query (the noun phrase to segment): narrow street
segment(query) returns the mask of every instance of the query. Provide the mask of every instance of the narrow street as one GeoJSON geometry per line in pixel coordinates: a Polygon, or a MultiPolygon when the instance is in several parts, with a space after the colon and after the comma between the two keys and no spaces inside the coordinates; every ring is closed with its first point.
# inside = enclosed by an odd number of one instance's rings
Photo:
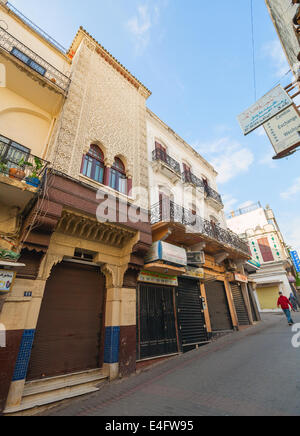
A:
{"type": "MultiPolygon", "coordinates": [[[[226,336],[211,344],[200,349],[175,358],[132,377],[106,385],[98,392],[89,396],[71,401],[48,411],[42,416],[204,416],[260,416],[266,415],[271,416],[300,415],[300,392],[299,363],[300,349],[293,348],[291,342],[293,334],[287,324],[284,316],[275,314],[263,315],[263,322],[243,331],[226,336]]],[[[300,323],[300,313],[293,314],[295,322],[300,323]]]]}

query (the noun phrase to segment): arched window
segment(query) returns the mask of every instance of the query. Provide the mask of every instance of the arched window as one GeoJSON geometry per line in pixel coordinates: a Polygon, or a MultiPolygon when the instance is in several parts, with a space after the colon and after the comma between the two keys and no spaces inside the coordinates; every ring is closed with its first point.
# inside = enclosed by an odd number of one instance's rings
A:
{"type": "Polygon", "coordinates": [[[100,148],[96,145],[91,145],[89,152],[83,157],[83,161],[81,173],[85,176],[98,182],[103,184],[104,180],[104,157],[103,153],[100,148]]]}
{"type": "Polygon", "coordinates": [[[120,158],[115,158],[115,160],[110,172],[110,179],[109,186],[115,190],[126,195],[127,195],[127,179],[125,169],[125,167],[123,163],[120,158]]]}

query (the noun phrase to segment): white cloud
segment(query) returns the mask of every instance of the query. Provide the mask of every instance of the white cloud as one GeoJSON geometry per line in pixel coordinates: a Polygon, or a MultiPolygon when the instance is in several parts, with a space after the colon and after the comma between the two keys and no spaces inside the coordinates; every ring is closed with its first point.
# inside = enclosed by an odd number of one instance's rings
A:
{"type": "Polygon", "coordinates": [[[285,55],[282,48],[280,41],[276,39],[265,44],[262,49],[263,55],[271,60],[274,66],[275,70],[275,75],[280,78],[287,73],[290,69],[285,55]]]}
{"type": "Polygon", "coordinates": [[[286,191],[281,193],[281,198],[285,199],[286,200],[293,199],[293,198],[296,194],[300,193],[300,177],[298,178],[297,178],[292,186],[286,191]]]}
{"type": "Polygon", "coordinates": [[[136,15],[129,19],[126,23],[126,27],[131,34],[134,41],[136,53],[137,55],[141,55],[149,45],[151,41],[151,34],[152,28],[158,24],[161,16],[161,8],[167,6],[167,1],[164,1],[158,5],[159,4],[154,4],[148,1],[143,4],[138,5],[136,15]]]}
{"type": "Polygon", "coordinates": [[[238,202],[239,201],[230,194],[224,194],[222,197],[223,202],[224,204],[224,208],[225,212],[230,212],[237,208],[235,206],[238,202]]]}
{"type": "Polygon", "coordinates": [[[199,153],[205,155],[207,159],[215,168],[219,174],[218,181],[220,184],[225,183],[238,176],[239,174],[247,172],[254,161],[254,155],[248,148],[244,147],[238,142],[228,137],[223,137],[211,142],[205,143],[198,142],[193,144],[193,145],[199,153]]]}
{"type": "Polygon", "coordinates": [[[300,218],[296,218],[292,219],[285,223],[282,227],[282,232],[286,243],[294,249],[298,251],[300,255],[300,230],[299,232],[300,226],[300,218]]]}
{"type": "Polygon", "coordinates": [[[271,168],[276,168],[278,167],[278,163],[274,160],[272,159],[275,154],[275,151],[269,151],[271,152],[267,152],[264,156],[262,156],[258,162],[261,165],[266,165],[271,168]]]}

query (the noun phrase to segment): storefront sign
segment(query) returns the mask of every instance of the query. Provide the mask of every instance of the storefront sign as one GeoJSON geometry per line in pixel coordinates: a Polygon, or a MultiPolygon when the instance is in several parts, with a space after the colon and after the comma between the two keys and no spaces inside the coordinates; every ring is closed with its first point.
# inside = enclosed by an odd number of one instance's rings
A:
{"type": "Polygon", "coordinates": [[[299,144],[300,146],[300,117],[298,112],[294,106],[291,106],[264,124],[265,130],[275,150],[276,154],[279,154],[288,149],[299,144]]]}
{"type": "Polygon", "coordinates": [[[293,101],[284,89],[279,85],[278,85],[247,110],[238,116],[238,120],[241,127],[245,136],[267,122],[285,109],[292,105],[293,101]]]}
{"type": "Polygon", "coordinates": [[[16,273],[12,271],[0,270],[0,293],[9,293],[11,290],[13,282],[15,278],[16,273]]]}
{"type": "Polygon", "coordinates": [[[291,251],[290,254],[296,270],[298,274],[299,272],[300,274],[300,261],[299,256],[297,251],[291,251]]]}
{"type": "Polygon", "coordinates": [[[184,249],[162,241],[157,241],[159,242],[154,243],[148,253],[145,259],[145,263],[151,263],[159,260],[173,264],[177,266],[187,266],[187,257],[186,250],[184,249]]]}
{"type": "Polygon", "coordinates": [[[235,273],[234,276],[235,281],[243,283],[248,283],[248,277],[238,273],[235,273]]]}
{"type": "Polygon", "coordinates": [[[148,283],[157,284],[164,286],[169,286],[178,287],[178,280],[176,276],[169,276],[164,274],[147,271],[142,271],[138,279],[140,282],[144,282],[148,283]]]}
{"type": "Polygon", "coordinates": [[[186,269],[186,273],[184,273],[185,278],[186,277],[189,277],[197,279],[204,279],[204,274],[205,276],[204,269],[202,268],[195,268],[188,266],[186,269]]]}

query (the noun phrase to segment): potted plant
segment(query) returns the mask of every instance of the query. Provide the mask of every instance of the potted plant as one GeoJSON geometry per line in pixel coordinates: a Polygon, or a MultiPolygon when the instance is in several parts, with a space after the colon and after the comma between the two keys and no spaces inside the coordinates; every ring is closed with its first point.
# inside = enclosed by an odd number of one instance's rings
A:
{"type": "Polygon", "coordinates": [[[26,177],[26,183],[31,186],[38,187],[40,184],[41,183],[39,175],[39,171],[43,168],[43,164],[41,160],[39,158],[35,157],[34,156],[35,165],[31,164],[32,163],[27,163],[27,166],[29,166],[33,168],[31,173],[30,176],[26,177]]]}
{"type": "Polygon", "coordinates": [[[24,170],[25,166],[29,166],[31,165],[28,161],[27,163],[23,157],[17,164],[17,167],[11,168],[9,170],[9,174],[10,178],[15,178],[19,180],[23,180],[25,176],[26,175],[24,170]]]}
{"type": "Polygon", "coordinates": [[[8,169],[6,161],[2,160],[0,160],[0,173],[2,173],[7,174],[8,170],[8,169]]]}

